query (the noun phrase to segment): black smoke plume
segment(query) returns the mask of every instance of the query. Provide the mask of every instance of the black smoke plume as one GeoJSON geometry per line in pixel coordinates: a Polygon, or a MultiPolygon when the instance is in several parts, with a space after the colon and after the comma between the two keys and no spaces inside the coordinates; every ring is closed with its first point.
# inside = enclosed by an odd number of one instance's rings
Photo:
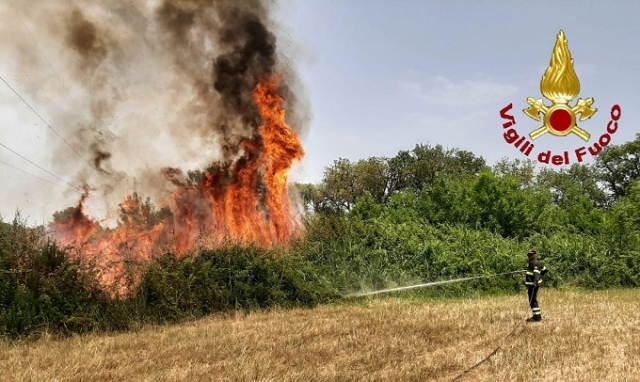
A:
{"type": "Polygon", "coordinates": [[[93,196],[105,201],[103,215],[132,191],[134,177],[136,191],[160,200],[176,186],[163,175],[167,168],[181,169],[206,168],[216,163],[225,168],[240,166],[256,153],[245,153],[241,141],[248,140],[260,151],[258,130],[261,120],[251,94],[261,76],[276,72],[284,75],[280,92],[284,97],[288,124],[299,135],[304,133],[310,119],[304,91],[292,63],[278,44],[280,29],[272,18],[273,4],[260,0],[167,0],[156,2],[117,0],[57,0],[52,2],[12,1],[11,6],[0,5],[0,42],[4,58],[30,76],[20,78],[17,86],[39,110],[44,110],[49,122],[81,155],[77,155],[52,132],[48,138],[52,169],[60,174],[67,174],[76,183],[90,185],[93,196]]]}

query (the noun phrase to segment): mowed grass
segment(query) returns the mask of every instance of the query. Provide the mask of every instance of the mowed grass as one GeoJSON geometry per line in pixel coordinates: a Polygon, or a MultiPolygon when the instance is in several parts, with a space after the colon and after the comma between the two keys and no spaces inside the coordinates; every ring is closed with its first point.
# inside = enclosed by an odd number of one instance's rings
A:
{"type": "Polygon", "coordinates": [[[279,310],[243,315],[217,316],[178,326],[147,327],[135,332],[113,335],[92,335],[63,339],[46,338],[29,342],[0,342],[0,381],[382,381],[449,381],[490,354],[516,326],[516,331],[493,357],[462,377],[460,381],[640,381],[640,294],[638,290],[580,291],[564,291],[543,289],[539,295],[545,322],[518,325],[528,313],[526,295],[444,300],[415,299],[384,295],[347,304],[328,305],[313,309],[279,310]]]}

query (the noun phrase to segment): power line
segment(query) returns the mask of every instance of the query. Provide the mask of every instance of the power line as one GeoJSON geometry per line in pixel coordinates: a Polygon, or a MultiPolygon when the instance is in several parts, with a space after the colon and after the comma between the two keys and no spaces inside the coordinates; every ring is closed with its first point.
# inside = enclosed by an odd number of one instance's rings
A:
{"type": "Polygon", "coordinates": [[[88,164],[91,166],[91,164],[74,148],[47,122],[46,122],[28,102],[17,92],[0,76],[0,80],[6,84],[23,102],[24,103],[41,119],[46,125],[50,129],[62,140],[81,158],[88,164]]]}
{"type": "MultiPolygon", "coordinates": [[[[39,177],[24,170],[5,162],[1,160],[0,159],[0,163],[19,171],[20,171],[35,178],[53,185],[60,187],[66,188],[67,187],[61,185],[39,177]]],[[[76,190],[78,190],[78,188],[74,187],[72,187],[76,190]]]]}
{"type": "MultiPolygon", "coordinates": [[[[31,38],[36,48],[49,65],[55,75],[61,83],[65,92],[69,95],[68,89],[66,87],[64,82],[55,68],[48,58],[41,49],[35,38],[27,26],[20,14],[14,6],[10,0],[7,0],[10,6],[31,38]]],[[[93,169],[92,165],[75,149],[42,118],[20,95],[1,77],[0,78],[40,119],[81,158],[93,169]]]]}
{"type": "Polygon", "coordinates": [[[79,187],[75,186],[63,179],[54,174],[42,167],[38,165],[9,147],[0,142],[0,146],[1,146],[22,158],[23,159],[27,161],[31,164],[46,172],[61,181],[65,183],[71,187],[76,189],[81,190],[79,187]]]}

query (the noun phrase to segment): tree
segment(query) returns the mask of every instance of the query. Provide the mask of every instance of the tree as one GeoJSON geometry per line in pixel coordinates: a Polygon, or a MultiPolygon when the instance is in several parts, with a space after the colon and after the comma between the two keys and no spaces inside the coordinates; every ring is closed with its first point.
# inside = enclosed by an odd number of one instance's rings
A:
{"type": "Polygon", "coordinates": [[[370,158],[358,161],[354,166],[353,170],[356,178],[356,197],[360,197],[366,194],[370,195],[377,203],[385,203],[391,195],[391,186],[392,182],[387,158],[371,157],[370,158]]]}
{"type": "Polygon", "coordinates": [[[390,160],[390,174],[391,178],[390,185],[393,191],[410,188],[418,192],[427,185],[432,185],[438,176],[445,174],[452,176],[475,175],[487,166],[484,158],[476,157],[473,153],[455,148],[446,150],[440,145],[434,146],[419,144],[411,151],[400,151],[396,157],[390,160]]]}
{"type": "Polygon", "coordinates": [[[60,211],[55,211],[53,214],[53,222],[56,223],[67,223],[70,221],[73,214],[77,209],[76,207],[69,207],[64,210],[60,211]]]}
{"type": "Polygon", "coordinates": [[[444,223],[455,224],[466,224],[473,227],[479,224],[480,218],[479,216],[480,212],[478,206],[473,199],[473,179],[471,176],[463,177],[457,177],[444,175],[440,175],[433,184],[426,186],[421,192],[419,200],[419,208],[422,218],[433,224],[440,224],[444,223]]]}
{"type": "Polygon", "coordinates": [[[305,213],[314,213],[321,212],[324,200],[323,195],[321,188],[321,185],[309,184],[295,183],[295,188],[297,189],[302,200],[305,213]]]}
{"type": "Polygon", "coordinates": [[[604,148],[595,160],[595,164],[601,178],[611,195],[612,201],[616,201],[625,196],[630,192],[631,185],[634,180],[640,179],[640,134],[639,132],[634,140],[621,145],[610,145],[604,148]]]}
{"type": "Polygon", "coordinates": [[[535,171],[536,169],[534,161],[529,159],[523,160],[517,158],[513,160],[509,160],[508,158],[503,158],[493,166],[493,171],[495,174],[500,176],[505,175],[509,175],[519,179],[522,187],[530,187],[533,183],[535,179],[535,171]]]}
{"type": "Polygon", "coordinates": [[[322,185],[323,195],[328,207],[336,211],[350,211],[355,203],[357,198],[357,181],[354,170],[354,165],[348,159],[340,158],[334,161],[333,165],[326,168],[323,176],[322,185]]]}
{"type": "Polygon", "coordinates": [[[410,164],[414,159],[409,151],[401,150],[395,157],[387,159],[388,169],[389,195],[408,187],[410,182],[409,179],[409,172],[410,164]]]}
{"type": "Polygon", "coordinates": [[[619,198],[619,199],[606,214],[603,226],[604,236],[604,240],[608,242],[610,251],[615,254],[627,253],[630,251],[637,251],[640,243],[640,235],[637,233],[640,228],[640,182],[636,181],[630,184],[628,194],[619,198]]]}
{"type": "Polygon", "coordinates": [[[473,181],[473,194],[472,199],[479,211],[479,223],[482,227],[495,232],[505,237],[525,237],[532,234],[535,220],[540,214],[542,207],[548,202],[536,194],[534,190],[529,189],[521,190],[520,185],[520,180],[514,176],[508,175],[498,176],[486,169],[473,181]]]}
{"type": "Polygon", "coordinates": [[[536,178],[536,185],[549,189],[552,192],[555,203],[562,204],[568,197],[569,192],[578,192],[584,194],[594,207],[602,207],[606,206],[608,202],[608,197],[600,184],[600,176],[597,169],[593,165],[578,164],[574,164],[567,170],[563,169],[559,171],[548,169],[542,169],[536,178]]]}
{"type": "Polygon", "coordinates": [[[166,207],[160,210],[156,210],[149,197],[143,201],[141,197],[136,193],[133,194],[126,197],[125,201],[119,204],[120,210],[120,224],[133,226],[150,229],[162,221],[171,214],[170,208],[166,207]]]}

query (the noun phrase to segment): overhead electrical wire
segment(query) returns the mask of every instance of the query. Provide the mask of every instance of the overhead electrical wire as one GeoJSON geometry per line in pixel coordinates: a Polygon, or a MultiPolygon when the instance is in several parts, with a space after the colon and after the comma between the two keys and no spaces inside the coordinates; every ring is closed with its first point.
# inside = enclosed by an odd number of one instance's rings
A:
{"type": "Polygon", "coordinates": [[[40,115],[20,94],[16,91],[0,76],[0,80],[6,84],[14,93],[15,94],[32,110],[34,114],[40,118],[43,122],[48,127],[63,141],[81,158],[88,164],[91,166],[91,164],[72,146],[42,117],[40,115]]]}
{"type": "MultiPolygon", "coordinates": [[[[10,164],[0,160],[0,164],[3,164],[14,169],[31,176],[35,178],[48,183],[59,187],[68,188],[67,186],[64,186],[50,181],[40,177],[22,169],[10,164]]],[[[79,190],[78,188],[74,187],[72,189],[79,190]]]]}
{"type": "Polygon", "coordinates": [[[16,155],[17,155],[31,164],[46,172],[57,179],[65,183],[71,187],[78,190],[83,190],[79,187],[75,186],[44,168],[33,162],[24,156],[7,146],[0,142],[0,146],[1,146],[10,151],[16,155]]]}
{"type": "MultiPolygon", "coordinates": [[[[81,154],[36,111],[1,75],[0,79],[46,126],[58,137],[95,172],[97,172],[104,177],[104,174],[96,170],[90,162],[81,154]]],[[[7,0],[7,2],[30,37],[34,45],[38,52],[48,64],[56,77],[57,77],[66,93],[69,94],[66,86],[64,82],[54,66],[42,50],[20,14],[10,0],[7,0]]],[[[0,145],[35,166],[51,175],[57,179],[63,182],[69,187],[79,191],[84,190],[70,183],[28,159],[14,150],[1,143],[0,145]]],[[[20,168],[0,160],[0,163],[40,180],[60,187],[67,187],[60,184],[55,183],[24,170],[20,168]]]]}
{"type": "MultiPolygon", "coordinates": [[[[10,0],[7,1],[15,14],[30,37],[39,53],[49,65],[55,75],[61,83],[67,94],[69,94],[64,82],[48,58],[41,49],[35,38],[27,26],[20,14],[10,0]]],[[[42,121],[70,148],[93,169],[92,164],[85,158],[44,119],[19,93],[15,90],[0,76],[0,78],[42,121]]]]}

